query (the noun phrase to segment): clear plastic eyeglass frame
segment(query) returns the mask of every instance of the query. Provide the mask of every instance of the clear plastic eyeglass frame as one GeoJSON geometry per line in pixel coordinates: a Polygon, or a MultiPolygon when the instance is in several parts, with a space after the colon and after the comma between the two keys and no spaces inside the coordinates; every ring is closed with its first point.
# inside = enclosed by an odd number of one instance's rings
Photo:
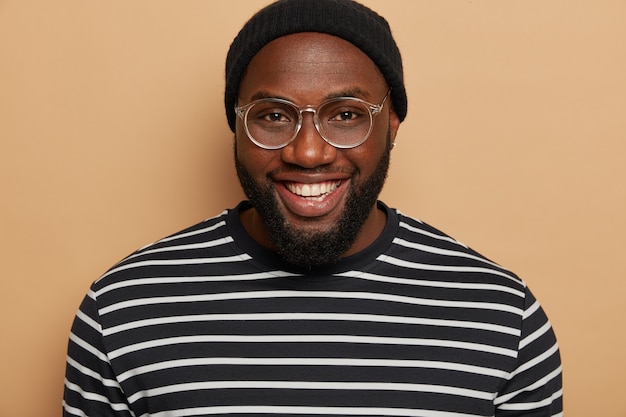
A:
{"type": "Polygon", "coordinates": [[[297,136],[303,124],[303,112],[312,112],[314,125],[320,136],[328,143],[336,148],[345,149],[357,147],[366,141],[372,132],[374,117],[380,113],[391,91],[389,89],[380,104],[374,104],[355,97],[338,97],[327,100],[316,107],[311,105],[299,106],[290,101],[277,98],[267,98],[256,100],[242,106],[235,107],[236,114],[242,119],[247,136],[253,143],[261,148],[271,150],[283,148],[293,141],[297,136]],[[353,108],[366,109],[369,117],[369,123],[366,131],[361,124],[360,133],[356,128],[351,132],[349,128],[343,130],[351,140],[337,141],[325,134],[326,129],[320,120],[319,116],[320,110],[339,103],[346,104],[345,108],[353,108]],[[282,132],[273,132],[269,129],[263,133],[274,138],[285,135],[285,138],[274,143],[270,143],[266,140],[255,138],[249,127],[249,117],[251,109],[262,104],[274,104],[278,107],[285,107],[293,110],[293,115],[297,114],[298,118],[296,123],[291,122],[287,124],[288,130],[282,129],[282,132]],[[353,141],[351,135],[355,137],[353,141]]]}

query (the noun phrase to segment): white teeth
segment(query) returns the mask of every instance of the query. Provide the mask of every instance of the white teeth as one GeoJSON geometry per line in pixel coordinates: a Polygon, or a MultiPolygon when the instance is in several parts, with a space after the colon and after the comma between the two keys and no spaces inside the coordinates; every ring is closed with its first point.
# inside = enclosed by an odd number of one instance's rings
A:
{"type": "Polygon", "coordinates": [[[334,182],[325,182],[321,183],[307,184],[297,185],[293,183],[287,183],[287,188],[293,193],[303,197],[318,197],[331,192],[335,190],[339,186],[340,182],[336,181],[334,182]]]}

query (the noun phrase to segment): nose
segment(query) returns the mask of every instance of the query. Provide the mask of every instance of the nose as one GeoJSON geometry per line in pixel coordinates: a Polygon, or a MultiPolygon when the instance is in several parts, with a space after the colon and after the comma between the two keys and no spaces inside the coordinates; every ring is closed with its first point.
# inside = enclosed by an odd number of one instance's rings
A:
{"type": "Polygon", "coordinates": [[[310,111],[303,111],[303,116],[302,125],[295,139],[282,149],[282,159],[287,163],[297,165],[304,168],[313,168],[331,163],[336,159],[337,153],[337,149],[325,141],[318,131],[314,123],[314,114],[310,111]]]}

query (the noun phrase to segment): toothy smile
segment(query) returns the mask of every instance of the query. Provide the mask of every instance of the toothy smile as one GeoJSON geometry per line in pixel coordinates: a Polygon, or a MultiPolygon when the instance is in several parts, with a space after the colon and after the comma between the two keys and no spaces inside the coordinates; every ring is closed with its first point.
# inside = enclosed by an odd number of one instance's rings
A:
{"type": "Polygon", "coordinates": [[[310,184],[292,183],[286,183],[286,186],[289,191],[299,196],[304,197],[320,197],[333,191],[341,184],[341,181],[327,181],[329,182],[315,183],[310,184]]]}

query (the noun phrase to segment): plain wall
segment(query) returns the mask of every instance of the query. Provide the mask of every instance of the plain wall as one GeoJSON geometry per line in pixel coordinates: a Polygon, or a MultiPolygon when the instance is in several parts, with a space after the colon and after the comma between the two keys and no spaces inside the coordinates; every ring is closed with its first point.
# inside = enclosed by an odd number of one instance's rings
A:
{"type": "MultiPolygon", "coordinates": [[[[624,348],[625,336],[626,136],[626,2],[622,0],[362,0],[389,19],[404,57],[409,103],[408,119],[401,125],[383,201],[440,228],[522,276],[548,312],[559,339],[564,366],[566,416],[626,417],[624,348]]],[[[232,167],[231,134],[226,123],[223,106],[223,64],[228,45],[246,19],[268,1],[60,0],[56,1],[2,0],[0,4],[0,248],[2,270],[0,293],[0,417],[60,416],[66,342],[73,317],[90,283],[118,260],[139,247],[235,205],[242,196],[232,167]]]]}

